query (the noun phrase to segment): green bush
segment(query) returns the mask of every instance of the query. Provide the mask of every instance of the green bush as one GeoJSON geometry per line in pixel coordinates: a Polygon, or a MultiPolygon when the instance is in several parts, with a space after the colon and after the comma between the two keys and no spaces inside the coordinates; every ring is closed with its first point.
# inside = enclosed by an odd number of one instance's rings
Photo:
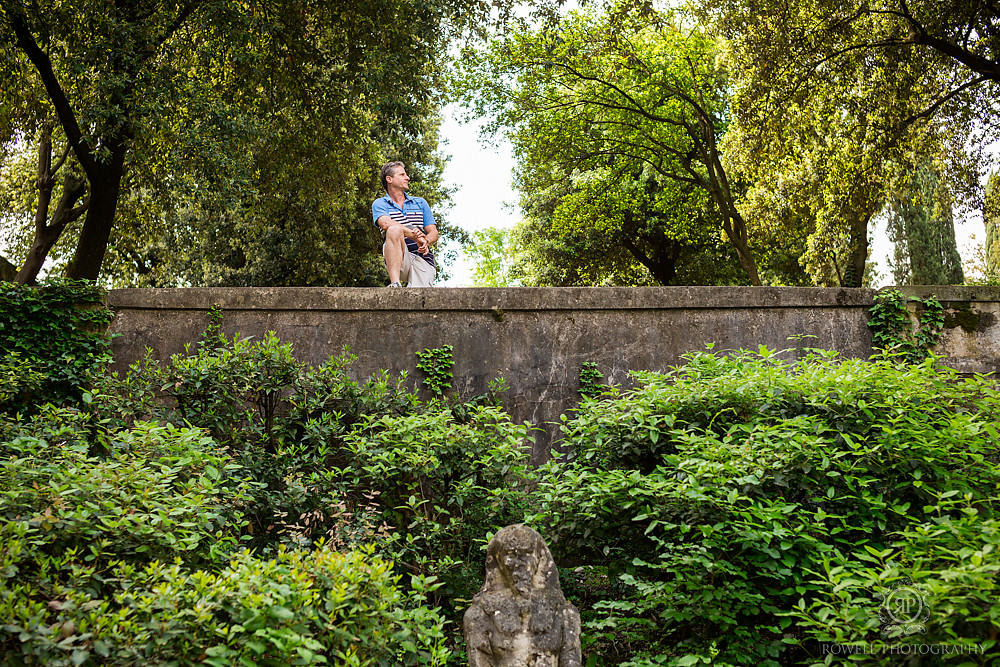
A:
{"type": "MultiPolygon", "coordinates": [[[[583,612],[585,649],[591,665],[828,664],[841,658],[823,647],[932,644],[985,652],[935,654],[932,660],[987,664],[996,650],[1000,477],[1000,395],[992,378],[962,379],[931,359],[907,367],[888,357],[859,362],[814,349],[792,363],[774,353],[694,354],[670,373],[637,373],[635,390],[599,387],[561,425],[569,454],[537,472],[527,468],[531,426],[514,424],[496,404],[497,386],[473,399],[440,394],[424,404],[404,377],[381,373],[361,382],[350,377],[347,352],[315,368],[301,363],[272,333],[258,341],[224,337],[217,312],[197,349],[160,364],[147,357],[123,376],[105,376],[78,390],[75,408],[38,405],[29,416],[0,415],[0,661],[16,664],[436,664],[460,644],[456,631],[445,637],[443,618],[456,621],[480,583],[485,543],[495,529],[527,517],[545,535],[562,569],[563,588],[583,612]],[[885,622],[887,602],[900,591],[915,592],[931,611],[915,628],[885,622]]],[[[40,381],[30,357],[11,354],[0,366],[0,400],[20,401],[40,381]]],[[[450,351],[440,347],[430,370],[438,388],[450,383],[450,351]]],[[[873,664],[906,663],[912,654],[854,655],[873,664]]]]}
{"type": "MultiPolygon", "coordinates": [[[[562,562],[581,566],[567,587],[584,608],[585,630],[591,656],[612,664],[791,664],[818,659],[821,624],[803,621],[809,610],[842,601],[830,592],[845,590],[822,578],[829,564],[853,563],[855,571],[871,567],[870,553],[911,554],[896,565],[932,581],[948,581],[956,559],[917,559],[916,535],[951,522],[994,519],[1000,497],[1000,444],[996,424],[1000,402],[994,381],[981,378],[964,380],[930,360],[913,367],[896,366],[892,360],[842,360],[819,350],[796,362],[781,362],[772,351],[755,354],[692,354],[685,365],[665,374],[639,373],[639,387],[586,402],[562,429],[575,457],[554,462],[539,474],[540,511],[534,520],[562,562]]],[[[938,618],[923,641],[960,642],[995,639],[987,629],[989,613],[970,598],[974,624],[958,618],[938,618]]],[[[998,559],[987,538],[947,530],[936,533],[945,550],[981,550],[985,577],[998,559]]]]}
{"type": "Polygon", "coordinates": [[[488,536],[503,526],[523,520],[527,499],[526,483],[530,427],[512,422],[509,416],[497,407],[477,406],[470,410],[465,423],[457,421],[448,405],[432,402],[420,413],[402,416],[369,417],[348,435],[346,443],[351,462],[340,471],[350,511],[376,511],[378,524],[383,525],[382,552],[411,574],[440,577],[443,585],[437,593],[443,604],[453,605],[455,600],[468,600],[477,588],[488,536]]]}
{"type": "Polygon", "coordinates": [[[24,526],[22,538],[30,548],[30,561],[9,563],[9,576],[44,568],[48,558],[56,559],[65,553],[78,553],[82,561],[103,567],[112,561],[143,562],[152,558],[170,559],[179,558],[191,565],[213,563],[235,550],[244,524],[240,507],[250,499],[242,471],[202,430],[139,422],[133,429],[116,433],[108,455],[91,455],[85,414],[63,409],[51,409],[26,424],[14,438],[0,444],[0,514],[6,523],[24,526]]]}
{"type": "Polygon", "coordinates": [[[174,355],[164,365],[148,357],[132,366],[124,376],[105,376],[85,398],[98,425],[111,431],[143,419],[155,419],[176,425],[187,424],[204,428],[243,466],[252,480],[253,495],[245,507],[250,545],[264,551],[282,543],[302,545],[319,536],[355,544],[361,542],[368,527],[344,526],[343,493],[328,471],[344,460],[342,439],[348,428],[370,410],[390,414],[412,410],[417,402],[413,392],[403,388],[404,377],[394,382],[384,371],[361,384],[351,379],[345,370],[354,359],[345,353],[313,369],[295,360],[291,344],[284,344],[270,331],[260,341],[224,336],[218,328],[220,315],[216,313],[196,350],[174,355]],[[157,394],[173,400],[165,402],[157,394]]]}
{"type": "Polygon", "coordinates": [[[0,282],[0,409],[10,413],[28,410],[45,402],[75,404],[87,385],[110,360],[110,348],[106,328],[113,316],[106,307],[103,290],[86,281],[49,281],[39,288],[0,282]]]}
{"type": "Polygon", "coordinates": [[[228,341],[221,333],[215,345],[200,345],[196,353],[175,354],[160,373],[161,391],[175,400],[177,419],[206,428],[217,440],[239,449],[252,445],[273,445],[275,438],[275,418],[283,393],[298,377],[302,365],[293,356],[291,344],[282,344],[273,332],[268,332],[262,340],[242,339],[237,336],[228,341]]]}
{"type": "Polygon", "coordinates": [[[997,603],[1000,587],[1000,520],[980,518],[978,511],[956,493],[938,504],[951,510],[964,510],[960,516],[945,514],[900,530],[886,549],[881,550],[868,546],[846,558],[839,553],[823,563],[823,569],[813,572],[815,594],[802,600],[786,613],[802,634],[790,641],[807,653],[815,664],[830,664],[843,657],[822,649],[823,645],[866,648],[853,662],[872,665],[911,664],[911,657],[923,655],[927,665],[948,660],[970,665],[997,663],[1000,608],[997,603]],[[904,596],[911,605],[900,610],[894,606],[893,596],[904,596]],[[928,645],[937,647],[938,654],[929,653],[928,645]],[[941,647],[948,647],[950,653],[944,654],[941,647]]]}
{"type": "MultiPolygon", "coordinates": [[[[144,565],[113,563],[101,571],[92,564],[73,562],[72,570],[79,579],[105,578],[104,594],[75,580],[43,597],[33,584],[9,578],[0,581],[0,643],[6,664],[85,665],[271,665],[433,665],[445,662],[443,623],[436,611],[424,607],[419,583],[410,594],[401,590],[389,564],[366,551],[339,554],[321,545],[312,551],[280,550],[273,559],[260,559],[245,551],[238,554],[221,571],[187,570],[179,564],[153,560],[144,565]]],[[[1,555],[23,546],[16,532],[8,530],[1,555]]]]}
{"type": "Polygon", "coordinates": [[[440,616],[424,606],[424,593],[436,586],[418,577],[403,591],[389,563],[366,551],[338,555],[320,541],[308,552],[276,548],[273,559],[261,559],[238,549],[247,525],[242,512],[253,500],[247,472],[202,430],[140,421],[129,429],[94,428],[90,413],[49,406],[27,420],[4,422],[0,456],[0,658],[4,664],[88,665],[287,664],[440,664],[447,658],[440,616]]]}
{"type": "Polygon", "coordinates": [[[162,420],[166,411],[159,396],[161,369],[159,362],[152,358],[152,351],[147,347],[145,357],[133,363],[123,376],[117,370],[97,376],[82,397],[82,402],[89,411],[96,427],[108,432],[128,428],[137,421],[147,421],[162,420]]]}
{"type": "Polygon", "coordinates": [[[0,358],[0,412],[12,412],[17,409],[29,405],[32,397],[39,395],[46,381],[45,375],[36,369],[34,360],[22,357],[18,351],[10,351],[0,358]]]}
{"type": "Polygon", "coordinates": [[[261,554],[270,555],[281,545],[306,547],[321,540],[343,550],[371,543],[378,545],[379,555],[394,562],[400,573],[440,577],[433,599],[458,617],[460,603],[475,591],[488,536],[502,526],[522,520],[526,501],[529,426],[513,424],[507,414],[495,406],[499,383],[491,384],[490,392],[466,400],[452,396],[421,403],[404,374],[394,378],[384,371],[359,382],[347,374],[354,357],[345,352],[314,368],[295,361],[291,347],[270,333],[259,341],[225,337],[219,332],[217,314],[198,347],[161,365],[150,360],[133,366],[126,376],[100,382],[88,398],[94,422],[110,432],[151,415],[175,425],[186,424],[206,428],[242,468],[250,481],[248,500],[240,507],[249,523],[243,540],[261,554]],[[163,407],[152,398],[159,389],[174,401],[163,407]]]}

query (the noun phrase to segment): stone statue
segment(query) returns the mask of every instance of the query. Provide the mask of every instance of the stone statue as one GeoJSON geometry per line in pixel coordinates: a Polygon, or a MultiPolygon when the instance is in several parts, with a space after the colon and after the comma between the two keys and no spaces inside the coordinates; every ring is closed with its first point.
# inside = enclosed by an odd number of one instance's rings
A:
{"type": "Polygon", "coordinates": [[[502,528],[493,538],[487,548],[485,583],[464,615],[463,626],[470,667],[581,667],[580,631],[580,618],[577,609],[565,599],[560,587],[557,569],[547,546],[536,531],[522,524],[502,528]]]}

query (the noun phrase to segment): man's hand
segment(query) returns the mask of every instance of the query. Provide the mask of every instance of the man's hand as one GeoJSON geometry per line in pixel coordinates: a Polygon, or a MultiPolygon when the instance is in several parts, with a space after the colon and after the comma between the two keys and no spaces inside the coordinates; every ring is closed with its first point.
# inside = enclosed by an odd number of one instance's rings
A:
{"type": "Polygon", "coordinates": [[[429,244],[423,232],[417,229],[414,229],[412,238],[417,244],[419,254],[427,254],[429,251],[429,244]]]}

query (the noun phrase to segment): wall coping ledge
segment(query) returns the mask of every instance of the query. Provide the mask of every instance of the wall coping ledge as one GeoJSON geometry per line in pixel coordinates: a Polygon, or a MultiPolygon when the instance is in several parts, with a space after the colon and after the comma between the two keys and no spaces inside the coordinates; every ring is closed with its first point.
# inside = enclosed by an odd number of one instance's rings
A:
{"type": "MultiPolygon", "coordinates": [[[[599,310],[791,308],[811,307],[818,308],[871,307],[876,289],[797,287],[693,286],[684,287],[449,288],[409,289],[300,287],[168,288],[113,289],[108,291],[108,304],[111,309],[145,309],[206,310],[217,304],[225,310],[255,310],[286,311],[290,310],[367,311],[373,310],[474,311],[599,310]]],[[[952,294],[955,288],[934,287],[939,299],[969,300],[952,294]]],[[[1000,288],[994,299],[1000,300],[1000,288]]]]}

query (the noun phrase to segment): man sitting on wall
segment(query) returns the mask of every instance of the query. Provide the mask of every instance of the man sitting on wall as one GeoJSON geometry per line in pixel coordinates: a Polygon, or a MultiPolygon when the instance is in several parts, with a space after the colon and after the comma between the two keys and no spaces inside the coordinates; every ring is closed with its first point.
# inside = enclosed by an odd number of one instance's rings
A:
{"type": "Polygon", "coordinates": [[[381,169],[381,181],[388,195],[374,201],[372,205],[373,220],[384,233],[383,255],[390,282],[388,287],[402,287],[401,281],[406,283],[407,287],[431,287],[437,272],[430,247],[439,239],[433,215],[427,202],[422,198],[407,195],[410,179],[402,162],[390,162],[381,169]]]}

